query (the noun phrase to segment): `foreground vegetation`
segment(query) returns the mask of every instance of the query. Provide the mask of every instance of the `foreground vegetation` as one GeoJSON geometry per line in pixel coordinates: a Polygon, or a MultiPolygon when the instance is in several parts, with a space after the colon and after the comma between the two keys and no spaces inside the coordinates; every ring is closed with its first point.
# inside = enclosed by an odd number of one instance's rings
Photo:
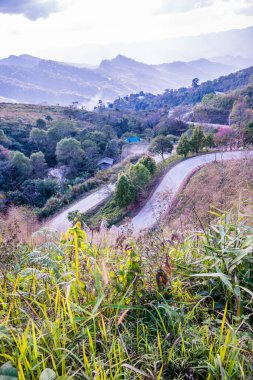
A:
{"type": "Polygon", "coordinates": [[[207,230],[191,232],[183,239],[178,235],[168,235],[161,231],[151,231],[148,236],[135,239],[122,234],[109,245],[103,238],[97,245],[89,240],[78,224],[67,232],[59,243],[42,232],[36,234],[32,245],[21,245],[16,241],[14,232],[2,238],[0,255],[1,263],[0,286],[0,377],[15,379],[127,379],[250,379],[253,371],[252,360],[253,338],[252,323],[253,303],[252,261],[253,235],[252,218],[247,217],[247,224],[238,211],[221,216],[207,230]]]}

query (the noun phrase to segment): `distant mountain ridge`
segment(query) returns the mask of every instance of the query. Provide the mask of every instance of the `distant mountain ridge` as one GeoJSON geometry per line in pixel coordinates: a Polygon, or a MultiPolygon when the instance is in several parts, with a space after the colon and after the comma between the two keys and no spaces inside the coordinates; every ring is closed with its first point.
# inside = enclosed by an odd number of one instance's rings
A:
{"type": "MultiPolygon", "coordinates": [[[[96,65],[104,59],[111,59],[118,54],[131,57],[138,61],[150,64],[160,64],[164,62],[181,61],[190,61],[198,59],[201,57],[212,61],[214,57],[231,57],[228,63],[243,68],[253,65],[253,53],[252,49],[253,33],[253,26],[243,28],[184,37],[175,37],[159,40],[150,40],[138,42],[126,43],[94,44],[85,44],[75,47],[61,47],[52,49],[48,49],[43,52],[44,56],[58,56],[62,60],[66,56],[71,57],[71,61],[81,62],[85,62],[96,65]],[[248,60],[247,64],[240,62],[242,60],[248,60]]],[[[218,62],[223,62],[219,59],[218,62]]]]}
{"type": "Polygon", "coordinates": [[[0,60],[0,97],[14,99],[18,102],[39,104],[40,103],[68,105],[76,101],[82,104],[90,106],[96,104],[98,100],[111,101],[121,96],[140,91],[151,92],[155,94],[163,92],[167,88],[177,88],[190,85],[193,78],[198,77],[201,82],[237,71],[238,67],[232,65],[201,59],[188,62],[175,62],[158,65],[148,65],[120,55],[110,60],[103,60],[98,68],[87,68],[50,60],[46,60],[24,54],[20,56],[11,55],[10,57],[0,60]]]}
{"type": "MultiPolygon", "coordinates": [[[[110,107],[124,112],[133,111],[155,111],[159,109],[167,108],[171,109],[178,106],[188,106],[192,107],[194,105],[201,102],[205,95],[211,95],[211,99],[216,94],[224,96],[225,93],[231,93],[231,91],[239,91],[240,94],[244,92],[252,98],[252,88],[253,66],[250,67],[228,75],[219,77],[213,81],[209,80],[199,85],[186,88],[181,88],[177,90],[167,90],[162,94],[155,95],[150,93],[136,93],[126,97],[116,99],[110,107]]],[[[226,106],[225,101],[223,108],[226,106]]]]}

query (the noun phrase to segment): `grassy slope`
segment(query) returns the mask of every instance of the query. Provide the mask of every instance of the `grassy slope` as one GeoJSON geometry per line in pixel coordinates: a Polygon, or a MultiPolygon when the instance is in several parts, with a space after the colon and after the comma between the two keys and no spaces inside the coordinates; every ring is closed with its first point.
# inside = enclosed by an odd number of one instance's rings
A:
{"type": "Polygon", "coordinates": [[[0,103],[0,117],[1,121],[15,121],[19,120],[23,123],[34,123],[40,118],[44,118],[49,115],[55,120],[67,118],[64,114],[65,107],[56,106],[34,105],[16,104],[4,103],[0,103]]]}
{"type": "Polygon", "coordinates": [[[37,239],[45,243],[34,246],[19,246],[14,231],[9,231],[8,240],[1,243],[0,310],[0,365],[10,361],[19,372],[19,379],[38,379],[45,367],[53,370],[58,379],[95,379],[103,380],[134,379],[216,379],[250,379],[252,372],[252,358],[253,338],[251,325],[252,301],[252,290],[250,263],[252,248],[252,229],[235,215],[221,219],[204,233],[195,234],[182,240],[174,235],[163,233],[151,233],[137,241],[122,235],[110,246],[103,237],[98,247],[89,243],[84,233],[77,227],[69,231],[62,241],[56,245],[50,239],[37,235],[37,239]],[[199,273],[210,273],[210,278],[190,276],[199,273]]]}
{"type": "Polygon", "coordinates": [[[246,160],[234,160],[226,162],[219,162],[210,164],[202,168],[194,175],[190,179],[186,186],[177,198],[173,212],[166,221],[171,228],[183,230],[188,227],[195,226],[200,227],[209,223],[213,220],[214,216],[209,210],[225,212],[233,207],[242,206],[243,210],[248,210],[253,200],[253,160],[249,158],[246,160]]]}

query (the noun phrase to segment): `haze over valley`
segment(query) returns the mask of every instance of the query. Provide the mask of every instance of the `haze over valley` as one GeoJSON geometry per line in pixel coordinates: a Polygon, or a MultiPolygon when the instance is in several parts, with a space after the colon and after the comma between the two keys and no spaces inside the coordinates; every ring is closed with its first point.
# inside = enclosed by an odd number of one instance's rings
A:
{"type": "MultiPolygon", "coordinates": [[[[68,105],[75,101],[91,109],[100,99],[106,102],[111,102],[119,96],[123,96],[142,91],[156,94],[163,92],[168,88],[173,89],[190,86],[193,78],[197,77],[201,82],[214,79],[252,65],[253,61],[253,56],[250,49],[253,38],[253,27],[245,29],[193,37],[181,38],[175,43],[179,51],[175,56],[179,58],[183,56],[179,52],[191,52],[192,56],[198,58],[190,61],[176,61],[168,63],[152,64],[143,63],[119,54],[111,59],[103,59],[97,67],[91,67],[81,63],[77,64],[66,63],[38,58],[25,54],[19,56],[13,55],[0,60],[0,98],[7,101],[41,104],[53,104],[68,105]],[[212,57],[206,60],[205,56],[212,57]]],[[[157,58],[156,49],[170,56],[170,45],[165,42],[161,46],[153,41],[147,44],[157,58]]],[[[85,46],[79,49],[89,56],[84,55],[84,62],[91,56],[89,48],[85,46]]],[[[107,46],[105,51],[99,47],[94,50],[108,56],[107,46]]],[[[130,48],[126,52],[132,52],[134,57],[137,55],[130,48]]],[[[145,51],[141,44],[137,50],[145,51]]],[[[116,47],[114,51],[123,51],[116,47]]]]}

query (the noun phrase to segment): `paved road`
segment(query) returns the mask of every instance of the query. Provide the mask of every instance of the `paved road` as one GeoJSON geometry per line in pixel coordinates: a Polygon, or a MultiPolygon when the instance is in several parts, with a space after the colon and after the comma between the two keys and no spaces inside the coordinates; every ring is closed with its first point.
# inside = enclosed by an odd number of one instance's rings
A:
{"type": "MultiPolygon", "coordinates": [[[[253,156],[253,151],[248,152],[238,151],[232,151],[234,152],[213,153],[191,158],[180,163],[173,167],[165,176],[150,199],[138,214],[131,220],[135,231],[139,231],[146,228],[149,228],[155,225],[169,207],[172,200],[189,175],[199,167],[217,160],[217,161],[243,158],[247,156],[253,156]]],[[[201,190],[201,183],[200,185],[200,192],[201,190]]]]}
{"type": "Polygon", "coordinates": [[[211,123],[197,122],[191,122],[187,121],[186,123],[189,125],[199,126],[200,124],[202,127],[206,127],[221,128],[226,127],[231,128],[231,126],[226,124],[215,124],[211,123]]]}
{"type": "MultiPolygon", "coordinates": [[[[108,198],[112,194],[115,189],[115,184],[111,184],[103,187],[73,204],[73,205],[61,212],[53,218],[49,220],[46,224],[46,226],[51,228],[59,232],[59,233],[64,232],[72,225],[68,218],[68,214],[73,211],[77,210],[83,213],[88,211],[97,206],[108,198]]],[[[155,161],[158,163],[162,161],[162,158],[159,156],[154,156],[155,161]]],[[[166,159],[169,155],[165,155],[166,159]]]]}
{"type": "MultiPolygon", "coordinates": [[[[178,164],[167,173],[151,197],[142,209],[132,220],[135,231],[139,231],[143,229],[151,227],[155,225],[170,205],[172,200],[188,176],[199,167],[212,162],[216,159],[217,161],[243,158],[248,155],[253,156],[253,151],[248,152],[234,151],[233,152],[213,153],[191,158],[178,164]]],[[[115,190],[115,185],[111,184],[112,185],[105,186],[79,201],[50,220],[47,224],[47,226],[56,230],[59,232],[64,232],[72,225],[68,220],[68,213],[77,210],[81,212],[86,212],[97,206],[109,196],[115,190]]]]}
{"type": "Polygon", "coordinates": [[[47,226],[54,229],[59,232],[64,232],[71,226],[71,222],[68,221],[68,213],[77,210],[81,212],[86,212],[100,204],[103,201],[114,191],[116,185],[109,185],[105,186],[86,197],[79,201],[74,204],[61,213],[56,216],[47,223],[47,226]]]}

